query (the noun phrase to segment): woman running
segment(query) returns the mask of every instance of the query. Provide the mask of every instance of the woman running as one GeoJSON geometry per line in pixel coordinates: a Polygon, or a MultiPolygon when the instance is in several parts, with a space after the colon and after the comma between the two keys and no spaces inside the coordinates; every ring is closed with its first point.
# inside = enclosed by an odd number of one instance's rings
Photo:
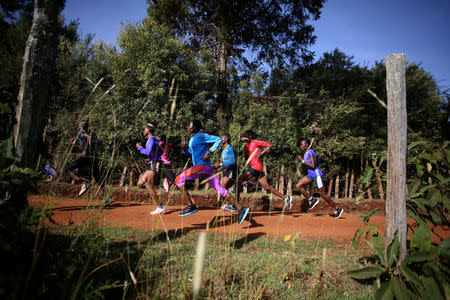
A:
{"type": "Polygon", "coordinates": [[[208,182],[216,191],[218,193],[225,198],[225,202],[230,199],[238,210],[238,224],[242,223],[246,217],[249,211],[249,208],[242,206],[230,195],[226,189],[221,186],[218,178],[214,174],[213,168],[209,159],[212,152],[216,151],[223,140],[219,137],[200,132],[202,125],[199,120],[194,120],[189,123],[187,130],[192,136],[189,141],[187,148],[184,142],[182,146],[186,155],[192,156],[193,165],[194,166],[186,170],[176,177],[176,184],[180,189],[182,193],[183,199],[187,199],[189,204],[185,208],[179,215],[184,216],[197,212],[198,209],[192,200],[185,186],[185,180],[193,180],[197,178],[209,178],[208,182]]]}
{"type": "Polygon", "coordinates": [[[276,190],[276,189],[269,185],[267,178],[263,170],[263,166],[259,158],[268,151],[273,146],[269,143],[264,141],[260,141],[255,139],[256,135],[252,130],[248,130],[244,133],[244,137],[242,140],[246,142],[244,149],[244,153],[246,158],[250,158],[250,168],[240,175],[238,181],[240,184],[251,179],[252,177],[260,183],[265,190],[269,191],[273,194],[283,199],[288,209],[291,209],[292,204],[291,202],[292,196],[286,196],[276,190]],[[262,147],[264,150],[260,151],[262,147]]]}
{"type": "Polygon", "coordinates": [[[310,150],[310,141],[306,139],[302,139],[300,143],[301,150],[305,152],[304,157],[298,155],[297,159],[302,163],[306,165],[308,170],[308,174],[299,180],[295,188],[300,191],[309,201],[309,205],[308,210],[312,210],[320,201],[313,197],[305,190],[304,186],[312,182],[316,185],[321,196],[330,206],[334,208],[333,218],[340,218],[344,210],[338,206],[336,204],[326,193],[322,178],[323,172],[318,168],[317,163],[316,155],[312,148],[310,150]]]}
{"type": "Polygon", "coordinates": [[[162,149],[158,146],[158,141],[154,135],[155,127],[152,123],[148,123],[144,128],[143,134],[148,139],[144,148],[140,142],[136,143],[136,147],[138,151],[142,154],[147,156],[148,160],[148,169],[139,177],[138,181],[137,186],[141,188],[146,188],[150,195],[150,198],[157,204],[157,208],[151,212],[152,215],[163,214],[166,212],[165,207],[161,203],[158,197],[158,192],[159,174],[160,170],[162,149]]]}
{"type": "MultiPolygon", "coordinates": [[[[231,145],[231,139],[230,134],[226,133],[221,136],[222,142],[223,150],[221,154],[222,163],[215,163],[214,166],[218,171],[223,171],[223,176],[221,180],[221,184],[224,188],[228,190],[234,183],[237,176],[237,171],[236,158],[234,149],[231,145]]],[[[231,204],[224,203],[224,204],[221,208],[228,212],[237,212],[237,209],[231,204]]]]}

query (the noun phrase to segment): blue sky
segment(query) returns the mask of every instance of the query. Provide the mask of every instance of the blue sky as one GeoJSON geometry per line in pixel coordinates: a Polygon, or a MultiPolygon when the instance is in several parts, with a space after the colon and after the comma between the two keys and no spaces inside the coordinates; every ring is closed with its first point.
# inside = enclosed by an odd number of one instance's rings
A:
{"type": "MultiPolygon", "coordinates": [[[[437,81],[440,87],[450,89],[450,10],[450,0],[329,0],[325,3],[320,20],[312,23],[315,28],[316,42],[312,48],[316,53],[316,59],[320,58],[324,52],[332,52],[336,47],[346,54],[354,57],[354,62],[358,65],[372,67],[375,61],[381,61],[388,55],[392,53],[405,53],[408,61],[419,63],[426,71],[431,73],[437,81]]],[[[145,0],[130,0],[126,1],[118,0],[67,0],[63,14],[67,21],[79,19],[79,30],[82,34],[93,33],[96,39],[100,39],[108,43],[115,44],[121,23],[128,21],[135,22],[142,20],[146,15],[147,4],[145,0]]]]}

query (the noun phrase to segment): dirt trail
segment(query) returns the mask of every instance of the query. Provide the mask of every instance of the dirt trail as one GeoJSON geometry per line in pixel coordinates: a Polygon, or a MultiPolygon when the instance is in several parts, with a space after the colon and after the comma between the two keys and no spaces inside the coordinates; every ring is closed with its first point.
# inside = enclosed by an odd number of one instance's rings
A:
{"type": "MultiPolygon", "coordinates": [[[[74,225],[80,225],[84,223],[87,217],[98,217],[100,224],[115,227],[125,227],[149,230],[154,229],[181,230],[186,231],[195,230],[199,231],[206,230],[217,233],[232,234],[246,233],[250,236],[258,236],[265,235],[280,237],[298,232],[304,237],[313,237],[322,239],[329,238],[350,244],[355,232],[362,224],[357,215],[344,213],[341,219],[335,219],[323,211],[306,213],[274,211],[252,211],[242,225],[237,225],[237,214],[224,213],[221,209],[202,208],[196,213],[183,217],[177,216],[183,206],[168,206],[166,215],[154,216],[149,214],[155,207],[155,205],[143,204],[119,203],[115,202],[110,207],[102,208],[99,201],[88,201],[80,199],[62,198],[43,196],[30,196],[29,201],[30,205],[36,207],[49,206],[52,202],[52,221],[59,225],[65,225],[70,222],[74,225]]],[[[378,226],[381,232],[384,232],[385,216],[375,215],[370,218],[370,223],[378,226]]],[[[449,232],[441,231],[440,233],[448,236],[449,232]]]]}

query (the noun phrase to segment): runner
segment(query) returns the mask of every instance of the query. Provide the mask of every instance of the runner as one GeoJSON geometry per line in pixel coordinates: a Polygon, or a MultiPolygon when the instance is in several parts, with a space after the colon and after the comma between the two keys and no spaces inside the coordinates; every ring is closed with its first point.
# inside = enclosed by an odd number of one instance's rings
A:
{"type": "Polygon", "coordinates": [[[246,142],[244,149],[244,153],[247,159],[248,158],[253,155],[250,161],[250,168],[240,175],[238,181],[241,185],[244,182],[249,181],[252,177],[260,183],[265,190],[269,191],[273,194],[283,199],[288,209],[291,209],[292,205],[291,201],[293,197],[289,196],[286,196],[276,190],[276,189],[269,185],[267,178],[263,170],[263,166],[259,158],[268,151],[273,146],[269,143],[264,141],[260,141],[255,139],[256,135],[252,130],[248,130],[244,133],[244,137],[242,140],[246,142]],[[261,151],[261,148],[265,148],[265,149],[261,151]]]}
{"type": "Polygon", "coordinates": [[[185,180],[193,180],[197,178],[209,178],[208,183],[222,196],[227,200],[231,200],[238,210],[238,224],[242,223],[246,217],[249,211],[249,208],[242,206],[236,201],[231,196],[226,189],[221,186],[218,178],[214,175],[213,168],[209,159],[211,153],[217,150],[222,141],[220,137],[215,136],[200,132],[202,125],[200,121],[196,120],[191,121],[187,129],[192,136],[189,141],[188,148],[184,142],[182,144],[185,154],[192,157],[193,165],[194,166],[186,170],[176,177],[176,184],[180,189],[182,193],[183,199],[187,199],[189,203],[179,215],[184,216],[197,212],[198,209],[192,200],[185,186],[185,180]],[[209,147],[210,143],[213,146],[209,147]]]}
{"type": "Polygon", "coordinates": [[[67,172],[71,178],[78,182],[83,181],[82,186],[79,192],[79,196],[83,194],[90,188],[90,180],[78,175],[74,172],[77,168],[79,172],[83,172],[83,169],[89,169],[89,172],[97,183],[104,191],[105,197],[102,205],[107,206],[114,202],[114,199],[110,196],[106,194],[104,187],[104,182],[101,182],[100,170],[99,170],[97,153],[95,147],[95,143],[96,137],[92,138],[92,134],[88,133],[89,124],[87,121],[83,121],[78,124],[78,133],[76,138],[71,143],[81,151],[81,157],[70,163],[67,168],[67,172]]]}
{"type": "Polygon", "coordinates": [[[160,133],[157,138],[159,141],[159,146],[163,151],[161,158],[163,165],[163,169],[164,185],[168,193],[170,189],[170,185],[168,181],[169,181],[174,184],[175,184],[175,179],[176,177],[174,173],[172,172],[171,167],[171,162],[169,159],[169,152],[172,147],[172,144],[168,142],[166,144],[166,134],[164,133],[160,133]]]}
{"type": "Polygon", "coordinates": [[[137,186],[141,188],[146,188],[150,195],[150,198],[157,204],[157,208],[151,212],[152,215],[163,214],[166,212],[165,208],[159,200],[158,193],[159,173],[160,173],[162,149],[158,146],[158,140],[153,135],[155,131],[155,127],[152,123],[148,123],[144,128],[144,132],[143,133],[147,140],[145,147],[146,148],[142,147],[141,143],[136,143],[136,147],[138,151],[142,154],[147,156],[149,165],[147,170],[139,177],[138,181],[137,186]]]}
{"type": "Polygon", "coordinates": [[[313,197],[305,190],[304,186],[312,182],[316,185],[321,196],[330,206],[334,208],[333,218],[340,218],[344,210],[341,208],[326,194],[324,185],[322,180],[323,172],[318,168],[317,163],[316,155],[313,149],[309,149],[310,141],[306,139],[302,139],[300,143],[301,150],[305,152],[304,157],[298,155],[297,159],[302,163],[306,165],[308,170],[308,174],[299,180],[295,188],[300,191],[309,201],[309,205],[308,210],[312,210],[320,201],[313,197]]]}
{"type": "MultiPolygon", "coordinates": [[[[223,176],[221,180],[221,184],[224,188],[228,190],[233,184],[237,175],[237,171],[236,158],[234,149],[231,145],[231,139],[230,134],[226,133],[221,136],[222,140],[222,145],[224,150],[223,150],[221,155],[222,163],[215,163],[214,166],[218,171],[223,171],[223,176]]],[[[237,212],[237,210],[233,204],[224,203],[222,207],[221,207],[224,211],[229,212],[237,212]]]]}

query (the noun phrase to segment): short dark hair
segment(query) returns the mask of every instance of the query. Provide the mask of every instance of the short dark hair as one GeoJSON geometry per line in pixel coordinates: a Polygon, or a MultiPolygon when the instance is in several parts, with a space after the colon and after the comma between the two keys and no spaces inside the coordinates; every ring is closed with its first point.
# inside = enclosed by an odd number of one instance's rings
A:
{"type": "Polygon", "coordinates": [[[306,145],[310,145],[310,140],[306,138],[303,138],[299,141],[302,142],[300,141],[304,141],[308,144],[306,145]]]}
{"type": "Polygon", "coordinates": [[[79,123],[82,129],[86,131],[87,131],[89,126],[89,122],[87,119],[86,121],[82,121],[79,123]]]}
{"type": "Polygon", "coordinates": [[[196,131],[200,131],[202,129],[202,125],[201,121],[197,120],[192,120],[191,123],[192,121],[192,126],[195,132],[196,131]]]}
{"type": "Polygon", "coordinates": [[[147,123],[145,127],[153,134],[154,133],[156,129],[156,125],[153,124],[155,123],[150,122],[148,123],[147,123]]]}
{"type": "Polygon", "coordinates": [[[251,130],[248,130],[244,132],[244,137],[254,139],[256,137],[256,133],[255,132],[251,130]]]}
{"type": "Polygon", "coordinates": [[[228,133],[225,133],[221,135],[224,136],[227,138],[229,144],[231,141],[231,137],[228,133]]]}
{"type": "Polygon", "coordinates": [[[166,134],[164,133],[159,133],[157,138],[161,141],[165,142],[166,140],[166,134]]]}

